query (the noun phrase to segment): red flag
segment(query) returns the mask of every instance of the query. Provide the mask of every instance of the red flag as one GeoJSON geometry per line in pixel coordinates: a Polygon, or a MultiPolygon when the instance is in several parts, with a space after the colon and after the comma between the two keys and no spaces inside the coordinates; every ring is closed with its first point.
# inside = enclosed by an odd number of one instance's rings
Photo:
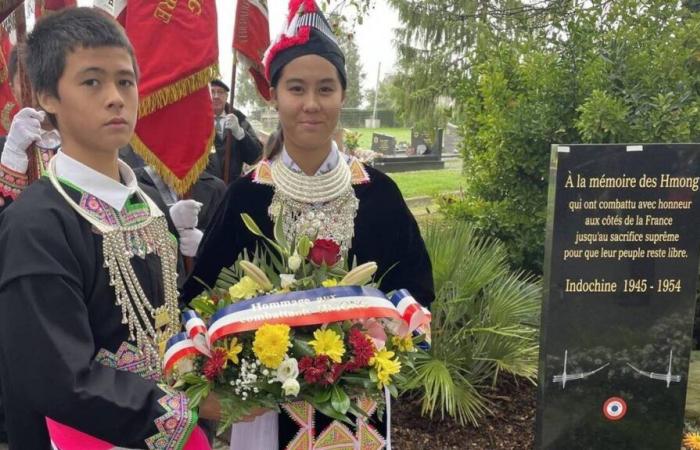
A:
{"type": "Polygon", "coordinates": [[[205,86],[196,92],[150,114],[139,118],[136,126],[135,135],[131,143],[134,150],[144,158],[148,164],[158,168],[162,178],[174,186],[173,180],[179,180],[180,186],[185,186],[184,193],[197,179],[201,171],[191,170],[202,163],[206,165],[213,139],[213,128],[214,118],[209,87],[205,86]],[[196,144],[197,151],[191,151],[196,144]]]}
{"type": "Polygon", "coordinates": [[[268,16],[267,4],[266,0],[238,0],[237,4],[233,42],[233,49],[238,52],[240,58],[248,66],[249,71],[255,82],[258,91],[263,98],[270,101],[269,85],[266,79],[262,61],[264,54],[270,43],[268,16]]]}
{"type": "Polygon", "coordinates": [[[129,0],[127,6],[113,7],[112,15],[120,13],[116,10],[126,11],[125,30],[134,48],[140,69],[139,90],[139,117],[132,143],[133,147],[148,163],[154,167],[164,180],[178,192],[183,194],[195,182],[206,166],[214,135],[212,106],[208,88],[209,84],[218,74],[218,42],[215,0],[161,0],[156,2],[143,0],[129,0]]]}
{"type": "Polygon", "coordinates": [[[144,116],[194,92],[207,85],[218,73],[218,42],[215,0],[165,0],[158,2],[143,0],[129,0],[126,18],[126,32],[135,50],[141,73],[139,81],[140,107],[138,116],[144,116]]]}
{"type": "Polygon", "coordinates": [[[9,34],[4,27],[0,27],[0,134],[7,136],[12,119],[19,109],[18,101],[14,97],[10,85],[9,73],[7,63],[12,47],[10,40],[9,34]]]}

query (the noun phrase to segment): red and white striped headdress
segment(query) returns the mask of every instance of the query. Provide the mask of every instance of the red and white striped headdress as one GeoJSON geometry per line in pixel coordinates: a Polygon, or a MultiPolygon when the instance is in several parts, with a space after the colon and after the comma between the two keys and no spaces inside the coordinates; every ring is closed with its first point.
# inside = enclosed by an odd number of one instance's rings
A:
{"type": "Polygon", "coordinates": [[[322,12],[313,0],[290,0],[288,14],[284,29],[267,50],[263,59],[265,74],[271,85],[275,87],[284,66],[292,60],[304,55],[315,54],[325,58],[337,68],[341,82],[345,89],[347,82],[347,78],[345,66],[345,57],[329,24],[322,12]]]}

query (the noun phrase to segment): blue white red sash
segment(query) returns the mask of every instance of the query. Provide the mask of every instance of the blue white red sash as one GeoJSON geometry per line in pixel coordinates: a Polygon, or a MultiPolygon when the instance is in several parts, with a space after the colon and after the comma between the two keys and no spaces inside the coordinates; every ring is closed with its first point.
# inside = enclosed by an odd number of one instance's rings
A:
{"type": "Polygon", "coordinates": [[[165,370],[168,371],[181,358],[197,352],[208,355],[209,349],[216,341],[238,333],[255,330],[264,324],[286,324],[292,327],[315,325],[349,320],[372,319],[388,319],[397,324],[401,334],[406,334],[429,328],[430,312],[419,304],[406,289],[397,291],[389,298],[376,288],[355,286],[344,286],[298,291],[289,293],[264,295],[235,303],[216,312],[212,317],[208,327],[204,326],[203,320],[193,311],[184,312],[183,319],[187,331],[174,336],[168,343],[164,359],[165,370]]]}
{"type": "Polygon", "coordinates": [[[201,352],[195,347],[195,346],[193,341],[189,338],[185,332],[181,332],[170,338],[167,343],[165,353],[163,358],[164,372],[169,373],[177,362],[186,357],[191,355],[195,355],[201,352]]]}

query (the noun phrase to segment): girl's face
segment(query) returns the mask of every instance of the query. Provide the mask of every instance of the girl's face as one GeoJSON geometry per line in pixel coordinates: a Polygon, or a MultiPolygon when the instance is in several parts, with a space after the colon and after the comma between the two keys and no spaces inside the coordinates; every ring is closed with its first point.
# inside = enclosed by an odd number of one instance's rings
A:
{"type": "Polygon", "coordinates": [[[303,152],[325,151],[330,149],[330,142],[338,121],[345,98],[345,93],[342,87],[337,70],[328,60],[317,55],[305,55],[292,60],[282,70],[282,74],[276,87],[271,89],[272,101],[277,110],[283,131],[285,145],[288,150],[303,152]]]}

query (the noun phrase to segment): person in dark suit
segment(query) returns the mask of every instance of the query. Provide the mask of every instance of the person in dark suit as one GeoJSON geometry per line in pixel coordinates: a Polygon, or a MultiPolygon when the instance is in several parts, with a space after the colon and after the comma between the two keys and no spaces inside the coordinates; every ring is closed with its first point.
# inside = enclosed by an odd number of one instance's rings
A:
{"type": "Polygon", "coordinates": [[[229,183],[233,182],[241,175],[243,163],[254,165],[261,157],[263,146],[251,125],[243,113],[226,103],[226,99],[230,90],[228,86],[220,80],[213,80],[210,86],[215,119],[215,132],[214,145],[215,151],[211,156],[206,170],[213,175],[229,183]],[[226,149],[226,138],[227,130],[231,132],[233,138],[230,148],[226,149]],[[230,158],[228,166],[228,176],[225,175],[226,153],[230,151],[230,158]]]}

